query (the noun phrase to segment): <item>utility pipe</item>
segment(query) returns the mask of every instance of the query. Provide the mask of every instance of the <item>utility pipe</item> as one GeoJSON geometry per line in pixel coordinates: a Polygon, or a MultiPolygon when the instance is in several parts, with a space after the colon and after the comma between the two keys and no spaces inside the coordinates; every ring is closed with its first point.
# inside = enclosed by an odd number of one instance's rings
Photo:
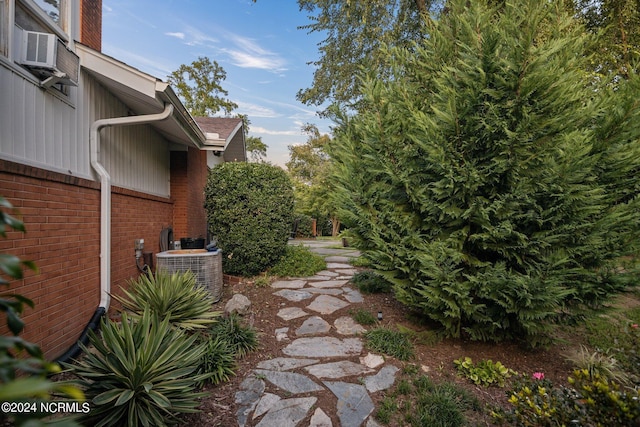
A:
{"type": "Polygon", "coordinates": [[[97,120],[90,126],[90,153],[91,165],[98,175],[101,184],[100,229],[100,300],[98,308],[83,331],[78,341],[71,346],[63,355],[56,359],[57,362],[65,362],[77,356],[80,351],[79,342],[86,345],[88,338],[88,330],[95,330],[99,325],[100,318],[107,313],[110,302],[111,269],[110,265],[111,261],[111,176],[99,161],[100,145],[100,131],[104,128],[114,126],[124,126],[140,124],[164,120],[172,115],[174,108],[172,104],[165,104],[164,109],[161,113],[145,115],[102,119],[97,120]]]}

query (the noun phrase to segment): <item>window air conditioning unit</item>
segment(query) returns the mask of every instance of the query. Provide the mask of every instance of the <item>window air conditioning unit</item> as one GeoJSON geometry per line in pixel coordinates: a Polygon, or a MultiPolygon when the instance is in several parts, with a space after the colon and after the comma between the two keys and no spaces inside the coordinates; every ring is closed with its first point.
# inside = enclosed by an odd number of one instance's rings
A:
{"type": "Polygon", "coordinates": [[[22,40],[19,43],[18,62],[32,69],[32,71],[47,79],[42,84],[48,86],[58,83],[76,86],[78,81],[79,65],[79,57],[65,46],[64,42],[54,34],[22,30],[17,28],[17,37],[22,40]]]}

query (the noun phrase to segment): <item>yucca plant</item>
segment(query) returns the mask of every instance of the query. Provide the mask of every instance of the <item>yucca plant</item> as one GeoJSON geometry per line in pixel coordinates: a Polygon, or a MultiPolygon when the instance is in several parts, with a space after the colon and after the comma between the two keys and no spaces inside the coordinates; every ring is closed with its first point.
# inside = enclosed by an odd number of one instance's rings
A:
{"type": "Polygon", "coordinates": [[[210,310],[213,302],[209,292],[204,288],[197,286],[195,276],[189,271],[170,274],[164,271],[159,271],[154,275],[142,275],[136,280],[129,281],[129,288],[123,291],[123,296],[112,295],[114,298],[122,304],[123,309],[131,313],[132,318],[139,317],[144,310],[148,309],[158,314],[160,318],[168,317],[171,324],[185,330],[201,329],[215,322],[220,313],[210,310]]]}
{"type": "Polygon", "coordinates": [[[84,389],[86,397],[92,403],[92,410],[81,419],[86,425],[105,426],[125,425],[130,426],[158,426],[178,423],[177,414],[197,412],[198,399],[205,394],[194,391],[198,385],[209,376],[196,373],[205,348],[197,343],[197,336],[171,326],[168,316],[163,318],[147,309],[143,311],[138,319],[132,319],[123,312],[121,324],[109,320],[101,322],[102,338],[90,331],[90,343],[95,348],[90,351],[83,346],[86,356],[75,365],[66,364],[79,378],[76,382],[84,389]]]}
{"type": "Polygon", "coordinates": [[[258,345],[257,334],[253,328],[243,325],[237,315],[233,314],[220,320],[210,328],[210,332],[213,337],[217,337],[227,342],[236,356],[241,357],[256,349],[258,345]]]}

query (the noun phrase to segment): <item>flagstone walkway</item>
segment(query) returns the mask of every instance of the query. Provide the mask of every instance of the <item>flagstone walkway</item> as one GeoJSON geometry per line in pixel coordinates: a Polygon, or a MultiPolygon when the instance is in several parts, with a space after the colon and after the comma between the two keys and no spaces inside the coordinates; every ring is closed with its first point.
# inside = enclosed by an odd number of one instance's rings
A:
{"type": "Polygon", "coordinates": [[[370,395],[392,387],[399,368],[385,362],[383,356],[366,352],[361,334],[366,330],[348,315],[348,311],[364,301],[357,289],[349,286],[349,282],[356,271],[348,262],[360,253],[350,248],[335,248],[336,241],[309,240],[303,243],[313,251],[324,256],[328,268],[312,277],[272,282],[273,296],[286,304],[277,312],[283,326],[273,330],[274,339],[288,343],[277,357],[260,362],[244,379],[235,397],[238,407],[237,416],[238,426],[279,427],[379,427],[373,418],[374,405],[370,395]],[[335,397],[335,409],[317,406],[319,393],[327,393],[328,389],[335,397]],[[334,313],[339,315],[332,325],[323,318],[334,313]],[[329,331],[336,332],[341,338],[329,335],[329,331]],[[339,424],[332,422],[332,415],[339,420],[339,424]],[[303,308],[299,308],[302,301],[309,303],[303,308]]]}

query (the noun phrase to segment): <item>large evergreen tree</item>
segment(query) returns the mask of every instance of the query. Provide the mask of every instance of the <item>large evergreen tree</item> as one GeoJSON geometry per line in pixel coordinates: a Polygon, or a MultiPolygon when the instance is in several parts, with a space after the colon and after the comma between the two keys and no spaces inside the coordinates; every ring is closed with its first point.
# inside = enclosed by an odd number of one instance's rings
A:
{"type": "Polygon", "coordinates": [[[586,35],[560,3],[541,0],[508,1],[494,8],[485,1],[451,0],[440,20],[428,22],[429,35],[410,49],[389,49],[388,54],[393,66],[389,79],[374,74],[364,83],[364,105],[355,116],[338,115],[339,124],[330,151],[338,172],[341,216],[364,254],[378,270],[394,282],[397,296],[403,302],[441,324],[448,335],[487,340],[520,337],[535,345],[545,338],[553,317],[580,304],[597,304],[624,287],[625,275],[615,273],[620,257],[636,253],[639,235],[640,143],[640,112],[637,99],[639,81],[634,75],[615,90],[586,81],[585,54],[586,35]]]}

